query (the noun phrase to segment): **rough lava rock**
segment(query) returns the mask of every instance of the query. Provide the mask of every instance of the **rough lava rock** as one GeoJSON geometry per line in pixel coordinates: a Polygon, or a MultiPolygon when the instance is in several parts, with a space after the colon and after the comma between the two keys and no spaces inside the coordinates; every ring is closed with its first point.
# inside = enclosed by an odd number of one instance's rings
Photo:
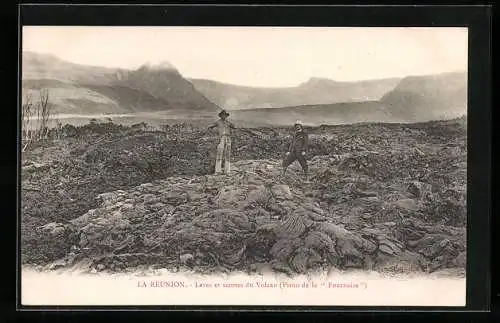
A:
{"type": "MultiPolygon", "coordinates": [[[[287,177],[278,177],[279,161],[267,161],[264,165],[258,161],[235,162],[236,170],[230,175],[207,175],[189,180],[176,177],[123,190],[101,194],[99,207],[70,222],[79,237],[78,247],[93,250],[84,254],[100,264],[108,258],[104,268],[111,268],[112,260],[123,254],[139,254],[132,263],[155,263],[175,267],[179,262],[192,264],[200,271],[241,269],[250,270],[257,262],[268,261],[276,269],[289,274],[302,273],[319,266],[329,267],[403,271],[431,271],[461,264],[465,244],[459,230],[434,227],[432,232],[421,220],[406,220],[402,217],[395,222],[388,221],[365,225],[358,230],[348,230],[342,219],[318,199],[306,196],[305,191],[317,189],[315,182],[300,182],[296,173],[287,177]],[[407,231],[422,232],[421,236],[407,235],[407,231]]],[[[393,208],[407,212],[406,217],[418,216],[418,201],[408,198],[393,201],[393,208]]],[[[352,205],[348,214],[352,214],[353,207],[367,212],[370,207],[377,209],[381,204],[375,199],[352,205]]],[[[117,262],[112,268],[123,266],[123,259],[117,262]]],[[[361,199],[373,199],[375,194],[371,193],[361,199]]]]}
{"type": "Polygon", "coordinates": [[[262,263],[289,274],[299,273],[316,268],[351,268],[400,271],[411,270],[432,271],[464,267],[466,256],[466,134],[462,122],[451,121],[444,123],[324,126],[310,129],[311,139],[308,155],[311,177],[306,182],[295,162],[284,177],[279,174],[285,140],[290,128],[263,128],[253,133],[237,130],[234,137],[233,171],[232,175],[213,175],[217,138],[191,126],[174,125],[160,131],[119,126],[111,123],[74,127],[63,140],[35,145],[23,154],[21,245],[23,263],[46,264],[55,261],[53,268],[79,261],[89,261],[95,270],[117,271],[140,265],[152,265],[176,268],[181,265],[200,271],[253,270],[262,263]]]}

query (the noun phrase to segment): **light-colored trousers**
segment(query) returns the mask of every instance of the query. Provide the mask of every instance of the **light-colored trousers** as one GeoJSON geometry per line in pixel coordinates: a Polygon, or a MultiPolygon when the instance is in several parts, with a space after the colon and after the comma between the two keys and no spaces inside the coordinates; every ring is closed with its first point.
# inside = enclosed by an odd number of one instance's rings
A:
{"type": "Polygon", "coordinates": [[[230,173],[230,169],[231,147],[231,137],[227,135],[222,135],[224,136],[221,136],[220,142],[217,147],[216,163],[215,168],[215,173],[221,173],[222,171],[222,164],[224,161],[224,171],[227,175],[228,174],[230,173]]]}

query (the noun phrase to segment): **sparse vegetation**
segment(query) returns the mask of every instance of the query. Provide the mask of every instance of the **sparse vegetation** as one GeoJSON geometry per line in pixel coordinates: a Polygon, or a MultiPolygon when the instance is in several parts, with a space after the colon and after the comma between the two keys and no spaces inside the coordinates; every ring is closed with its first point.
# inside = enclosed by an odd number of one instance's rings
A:
{"type": "Polygon", "coordinates": [[[21,108],[22,117],[22,151],[24,152],[30,144],[42,140],[47,139],[49,132],[49,127],[52,116],[52,107],[50,101],[48,89],[40,89],[35,99],[31,93],[27,93],[24,97],[21,108]]]}

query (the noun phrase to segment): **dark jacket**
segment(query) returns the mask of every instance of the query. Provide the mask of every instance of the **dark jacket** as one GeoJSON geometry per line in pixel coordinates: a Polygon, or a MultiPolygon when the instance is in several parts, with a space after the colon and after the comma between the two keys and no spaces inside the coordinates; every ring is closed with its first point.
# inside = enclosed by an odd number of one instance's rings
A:
{"type": "Polygon", "coordinates": [[[291,152],[298,152],[298,153],[307,151],[308,145],[308,135],[303,131],[299,131],[301,132],[295,132],[292,137],[292,140],[289,147],[288,151],[291,152]]]}

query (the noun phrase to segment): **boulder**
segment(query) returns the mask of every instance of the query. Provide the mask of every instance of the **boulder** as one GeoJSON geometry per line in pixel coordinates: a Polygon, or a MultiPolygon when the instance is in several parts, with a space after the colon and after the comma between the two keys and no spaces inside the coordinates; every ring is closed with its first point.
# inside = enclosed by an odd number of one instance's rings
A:
{"type": "Polygon", "coordinates": [[[235,185],[228,185],[230,186],[225,186],[220,189],[218,194],[216,200],[218,207],[223,208],[233,207],[234,208],[238,207],[241,202],[246,200],[247,192],[247,188],[235,185]]]}
{"type": "Polygon", "coordinates": [[[66,226],[65,225],[61,223],[52,222],[40,227],[39,229],[43,232],[55,237],[55,238],[64,234],[66,230],[66,226]]]}
{"type": "Polygon", "coordinates": [[[361,237],[361,236],[332,223],[326,222],[317,224],[315,228],[318,231],[325,233],[336,242],[336,251],[341,259],[344,261],[344,265],[347,264],[351,267],[353,266],[357,267],[362,266],[364,255],[373,253],[377,249],[374,243],[361,237]]]}
{"type": "Polygon", "coordinates": [[[397,201],[394,204],[396,207],[404,210],[413,211],[419,211],[421,208],[419,204],[413,199],[401,199],[397,201]]]}
{"type": "Polygon", "coordinates": [[[328,235],[323,232],[319,231],[310,231],[304,240],[304,245],[306,248],[310,248],[315,250],[321,253],[322,252],[330,253],[335,252],[335,241],[331,239],[328,235]]]}
{"type": "Polygon", "coordinates": [[[432,188],[433,187],[429,184],[417,181],[412,181],[408,184],[407,189],[407,191],[417,198],[424,198],[428,196],[431,192],[432,188]]]}
{"type": "Polygon", "coordinates": [[[269,252],[272,257],[277,260],[282,261],[286,261],[296,248],[300,246],[302,242],[300,239],[294,238],[290,238],[286,237],[279,240],[273,245],[269,252]]]}
{"type": "Polygon", "coordinates": [[[155,202],[160,202],[174,206],[177,206],[186,203],[188,200],[188,196],[186,192],[182,190],[170,190],[172,191],[163,192],[155,202]]]}
{"type": "Polygon", "coordinates": [[[422,272],[426,262],[425,258],[417,253],[406,251],[396,254],[379,253],[375,259],[374,269],[376,270],[393,274],[400,273],[422,272]]]}
{"type": "Polygon", "coordinates": [[[251,190],[247,195],[246,200],[247,205],[254,205],[264,206],[268,203],[272,196],[270,190],[264,186],[260,186],[255,189],[251,190]]]}
{"type": "Polygon", "coordinates": [[[179,259],[181,263],[185,265],[188,264],[194,260],[194,256],[192,254],[188,253],[180,255],[179,259]]]}
{"type": "Polygon", "coordinates": [[[320,258],[315,251],[304,247],[300,247],[295,250],[294,254],[290,257],[289,261],[289,265],[291,269],[295,272],[300,274],[304,274],[309,269],[311,265],[313,265],[321,260],[321,256],[320,258]]]}
{"type": "Polygon", "coordinates": [[[289,185],[279,184],[277,185],[272,185],[271,188],[271,192],[273,197],[279,201],[284,200],[291,200],[293,197],[289,185]]]}
{"type": "Polygon", "coordinates": [[[103,214],[101,215],[97,212],[92,212],[89,218],[88,214],[81,216],[87,221],[82,221],[82,219],[77,219],[74,223],[77,231],[80,237],[79,245],[83,247],[94,248],[94,250],[104,250],[101,248],[113,249],[117,248],[132,234],[128,231],[132,226],[129,220],[119,211],[115,211],[110,214],[103,214]]]}

